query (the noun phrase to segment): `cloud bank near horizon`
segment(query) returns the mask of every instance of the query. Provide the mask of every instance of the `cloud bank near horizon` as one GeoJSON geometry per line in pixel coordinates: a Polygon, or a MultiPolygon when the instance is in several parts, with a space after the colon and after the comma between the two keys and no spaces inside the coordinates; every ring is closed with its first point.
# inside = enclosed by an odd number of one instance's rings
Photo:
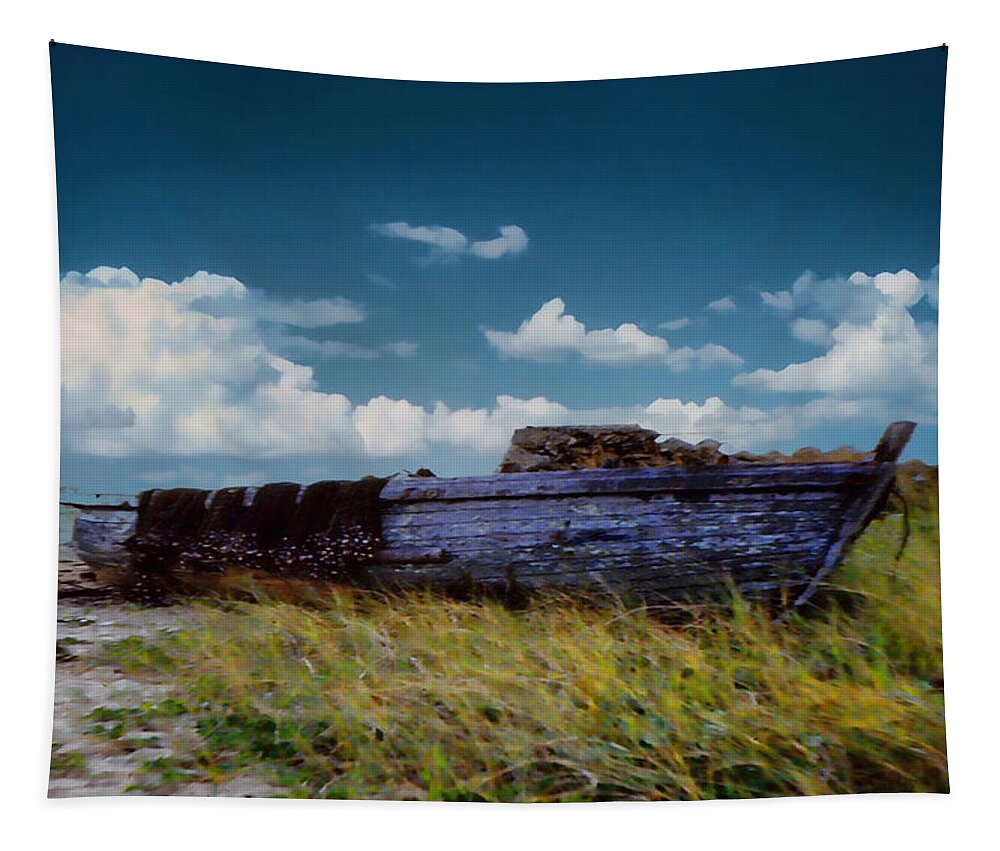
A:
{"type": "MultiPolygon", "coordinates": [[[[815,359],[776,370],[757,370],[736,375],[734,385],[780,393],[814,392],[818,398],[773,406],[732,405],[715,394],[700,401],[661,397],[630,404],[572,408],[543,395],[523,399],[501,391],[489,406],[453,408],[441,401],[428,406],[380,394],[361,402],[319,386],[312,367],[294,360],[295,353],[363,358],[385,354],[414,357],[417,343],[391,341],[374,350],[289,334],[275,338],[267,332],[272,323],[302,330],[364,321],[364,308],[345,299],[283,300],[253,292],[236,279],[200,272],[175,283],[139,277],[126,268],[99,267],[86,274],[68,273],[62,281],[63,439],[71,452],[106,458],[132,458],[152,453],[187,458],[216,456],[263,461],[291,458],[404,459],[440,449],[498,458],[513,431],[520,426],[630,422],[693,441],[712,436],[730,449],[770,449],[820,425],[886,421],[904,411],[922,422],[933,422],[935,327],[932,323],[917,323],[907,310],[918,294],[909,279],[850,279],[859,303],[839,301],[835,311],[826,310],[826,283],[812,280],[788,292],[794,311],[843,317],[837,323],[796,315],[789,332],[826,350],[815,359]],[[891,391],[913,387],[909,396],[891,391]],[[869,304],[873,288],[881,300],[869,304]]],[[[567,312],[562,299],[552,299],[514,332],[484,332],[491,346],[503,355],[542,361],[574,356],[587,363],[611,366],[650,364],[677,370],[695,366],[739,366],[743,359],[721,346],[677,349],[630,323],[592,331],[567,312]]],[[[922,281],[920,297],[929,297],[931,284],[922,281]]]]}

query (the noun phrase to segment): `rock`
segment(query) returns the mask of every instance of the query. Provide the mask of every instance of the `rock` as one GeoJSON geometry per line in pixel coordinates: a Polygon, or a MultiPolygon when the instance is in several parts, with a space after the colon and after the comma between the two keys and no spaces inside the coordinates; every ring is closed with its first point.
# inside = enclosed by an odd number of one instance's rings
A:
{"type": "Polygon", "coordinates": [[[497,472],[508,473],[538,471],[556,469],[563,469],[558,467],[552,466],[553,460],[550,456],[537,453],[531,453],[521,447],[511,446],[507,451],[497,472]]]}
{"type": "Polygon", "coordinates": [[[661,451],[666,465],[671,466],[708,466],[729,463],[729,457],[720,451],[721,442],[710,439],[703,439],[696,446],[677,438],[670,438],[660,444],[661,451]]]}
{"type": "Polygon", "coordinates": [[[516,430],[499,468],[500,473],[534,472],[581,469],[608,469],[664,466],[666,462],[657,443],[658,433],[635,424],[622,425],[546,427],[527,427],[516,430]]]}
{"type": "Polygon", "coordinates": [[[694,445],[675,437],[671,437],[661,443],[660,444],[661,453],[665,456],[669,456],[673,453],[688,453],[696,451],[694,445]]]}

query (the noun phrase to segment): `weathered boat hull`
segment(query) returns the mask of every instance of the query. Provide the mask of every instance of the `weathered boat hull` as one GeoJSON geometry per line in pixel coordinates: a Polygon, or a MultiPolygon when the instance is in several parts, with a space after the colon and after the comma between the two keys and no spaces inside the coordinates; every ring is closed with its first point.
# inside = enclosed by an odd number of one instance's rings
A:
{"type": "MultiPolygon", "coordinates": [[[[895,475],[895,463],[915,427],[910,423],[893,423],[868,461],[830,464],[730,465],[696,468],[677,467],[508,474],[453,479],[401,478],[389,482],[382,492],[382,548],[375,563],[366,566],[366,582],[381,588],[477,586],[491,588],[585,587],[670,598],[700,596],[731,584],[746,594],[781,591],[804,603],[839,561],[887,498],[895,475]]],[[[81,559],[98,566],[127,565],[126,539],[132,534],[136,513],[123,508],[93,507],[80,513],[73,538],[81,559]]]]}

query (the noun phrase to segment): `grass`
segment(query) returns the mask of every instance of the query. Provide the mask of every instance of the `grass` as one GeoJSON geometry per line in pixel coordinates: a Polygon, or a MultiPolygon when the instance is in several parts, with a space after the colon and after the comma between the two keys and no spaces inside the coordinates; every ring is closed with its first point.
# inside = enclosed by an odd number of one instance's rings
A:
{"type": "Polygon", "coordinates": [[[895,561],[903,520],[897,513],[877,520],[853,549],[821,606],[775,626],[764,608],[735,598],[727,605],[687,609],[683,621],[623,601],[544,596],[517,612],[494,602],[462,602],[425,594],[390,599],[337,589],[319,606],[202,602],[204,627],[148,640],[132,638],[105,647],[107,662],[137,675],[162,674],[177,686],[170,702],[129,709],[101,708],[93,735],[123,737],[159,714],[191,713],[201,750],[146,767],[167,785],[190,779],[221,784],[250,770],[294,797],[426,799],[460,801],[554,801],[698,799],[888,791],[947,791],[938,573],[937,504],[932,490],[909,482],[911,536],[906,551],[895,561]]]}

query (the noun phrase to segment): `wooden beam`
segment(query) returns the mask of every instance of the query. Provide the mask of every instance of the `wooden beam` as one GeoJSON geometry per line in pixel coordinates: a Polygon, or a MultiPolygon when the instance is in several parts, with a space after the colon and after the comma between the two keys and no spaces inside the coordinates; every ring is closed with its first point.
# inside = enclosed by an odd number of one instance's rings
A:
{"type": "Polygon", "coordinates": [[[564,495],[630,494],[691,491],[705,493],[739,490],[795,490],[836,489],[841,486],[864,486],[878,475],[879,464],[859,462],[839,463],[759,465],[722,465],[714,467],[689,468],[673,467],[524,473],[455,478],[403,478],[390,481],[380,494],[383,500],[400,502],[407,501],[528,498],[564,495]]]}
{"type": "Polygon", "coordinates": [[[877,462],[895,462],[907,445],[917,424],[911,421],[896,421],[889,425],[876,446],[873,459],[877,462]]]}

